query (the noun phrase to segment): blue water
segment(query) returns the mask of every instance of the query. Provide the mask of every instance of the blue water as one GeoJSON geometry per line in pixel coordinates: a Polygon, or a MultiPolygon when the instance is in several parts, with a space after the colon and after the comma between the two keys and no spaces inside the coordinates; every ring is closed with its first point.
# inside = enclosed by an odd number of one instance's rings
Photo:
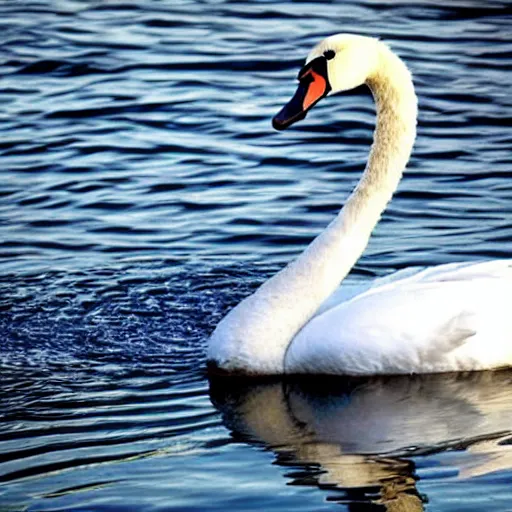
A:
{"type": "Polygon", "coordinates": [[[205,371],[206,338],[225,312],[293,257],[330,221],[354,185],[365,162],[373,130],[374,110],[370,95],[361,90],[322,101],[305,120],[284,133],[273,132],[269,121],[294,91],[294,78],[312,44],[328,34],[344,31],[382,37],[406,60],[414,75],[420,106],[418,137],[411,163],[396,195],[349,279],[366,281],[406,266],[512,256],[512,85],[512,12],[506,0],[297,2],[215,0],[75,0],[0,2],[0,419],[0,510],[13,511],[61,511],[388,510],[467,511],[512,510],[512,374],[506,372],[360,381],[331,379],[208,382],[205,371]]]}

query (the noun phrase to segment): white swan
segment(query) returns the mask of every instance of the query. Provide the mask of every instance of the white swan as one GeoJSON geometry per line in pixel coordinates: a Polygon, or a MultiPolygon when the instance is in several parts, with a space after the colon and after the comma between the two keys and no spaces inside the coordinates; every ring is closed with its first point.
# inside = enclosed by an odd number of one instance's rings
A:
{"type": "Polygon", "coordinates": [[[417,102],[410,74],[405,65],[385,44],[373,38],[339,33],[325,39],[312,50],[299,74],[299,86],[295,95],[273,120],[274,128],[281,129],[304,117],[307,111],[323,97],[364,84],[369,86],[376,102],[377,118],[373,143],[366,168],[357,186],[336,218],[299,256],[238,305],[220,322],[210,338],[207,357],[210,368],[219,371],[259,375],[300,373],[350,375],[400,374],[489,369],[512,365],[512,260],[449,264],[412,272],[410,268],[378,281],[362,293],[348,298],[336,289],[365,249],[372,231],[397,186],[410,155],[415,137],[417,102]]]}

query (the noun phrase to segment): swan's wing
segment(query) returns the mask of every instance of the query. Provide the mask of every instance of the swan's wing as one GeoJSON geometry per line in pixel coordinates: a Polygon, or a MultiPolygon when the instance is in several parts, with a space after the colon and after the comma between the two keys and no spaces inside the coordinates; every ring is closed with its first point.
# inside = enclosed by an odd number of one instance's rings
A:
{"type": "Polygon", "coordinates": [[[512,300],[512,261],[499,261],[474,264],[454,264],[421,271],[415,274],[374,287],[312,319],[293,340],[287,352],[285,364],[288,372],[328,373],[335,374],[373,374],[414,373],[484,369],[512,364],[512,316],[509,311],[512,300]]]}
{"type": "Polygon", "coordinates": [[[512,275],[512,260],[508,259],[503,259],[499,260],[495,260],[475,262],[459,262],[423,268],[419,272],[415,272],[409,276],[408,282],[428,282],[465,281],[477,278],[477,279],[484,278],[511,279],[512,275]]]}
{"type": "Polygon", "coordinates": [[[424,267],[409,267],[371,281],[364,282],[360,281],[352,281],[346,280],[323,302],[314,315],[318,316],[329,310],[362,294],[371,289],[413,276],[424,270],[424,267]]]}
{"type": "Polygon", "coordinates": [[[384,286],[391,288],[419,282],[438,282],[468,280],[478,277],[492,277],[501,278],[511,274],[512,260],[492,260],[494,261],[453,263],[429,267],[408,267],[388,275],[378,278],[371,282],[351,282],[345,281],[324,301],[315,314],[315,316],[319,316],[328,310],[369,292],[382,291],[384,286]]]}

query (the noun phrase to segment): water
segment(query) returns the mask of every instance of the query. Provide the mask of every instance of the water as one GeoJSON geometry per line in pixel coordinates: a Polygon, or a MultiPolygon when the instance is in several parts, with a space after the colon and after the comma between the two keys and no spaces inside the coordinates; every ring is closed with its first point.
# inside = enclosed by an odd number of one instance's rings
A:
{"type": "Polygon", "coordinates": [[[0,158],[3,178],[0,188],[0,372],[0,509],[9,511],[132,510],[200,511],[215,510],[385,510],[476,511],[512,509],[511,373],[366,380],[329,379],[208,382],[205,372],[206,338],[224,313],[297,253],[329,222],[357,180],[366,158],[373,127],[373,104],[364,90],[325,100],[301,123],[282,134],[271,130],[270,119],[293,92],[295,75],[310,47],[321,37],[343,30],[382,37],[405,59],[414,74],[420,105],[419,136],[407,174],[350,279],[365,281],[406,266],[506,256],[512,253],[511,116],[512,17],[508,2],[458,0],[443,4],[429,0],[320,2],[55,0],[0,3],[0,158]]]}

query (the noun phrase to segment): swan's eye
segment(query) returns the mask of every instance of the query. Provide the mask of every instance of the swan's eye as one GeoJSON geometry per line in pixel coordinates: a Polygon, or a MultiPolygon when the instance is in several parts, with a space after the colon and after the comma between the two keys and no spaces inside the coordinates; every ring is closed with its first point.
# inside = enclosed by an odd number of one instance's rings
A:
{"type": "Polygon", "coordinates": [[[335,52],[332,50],[326,50],[323,55],[328,60],[330,60],[334,58],[335,56],[335,52]]]}

